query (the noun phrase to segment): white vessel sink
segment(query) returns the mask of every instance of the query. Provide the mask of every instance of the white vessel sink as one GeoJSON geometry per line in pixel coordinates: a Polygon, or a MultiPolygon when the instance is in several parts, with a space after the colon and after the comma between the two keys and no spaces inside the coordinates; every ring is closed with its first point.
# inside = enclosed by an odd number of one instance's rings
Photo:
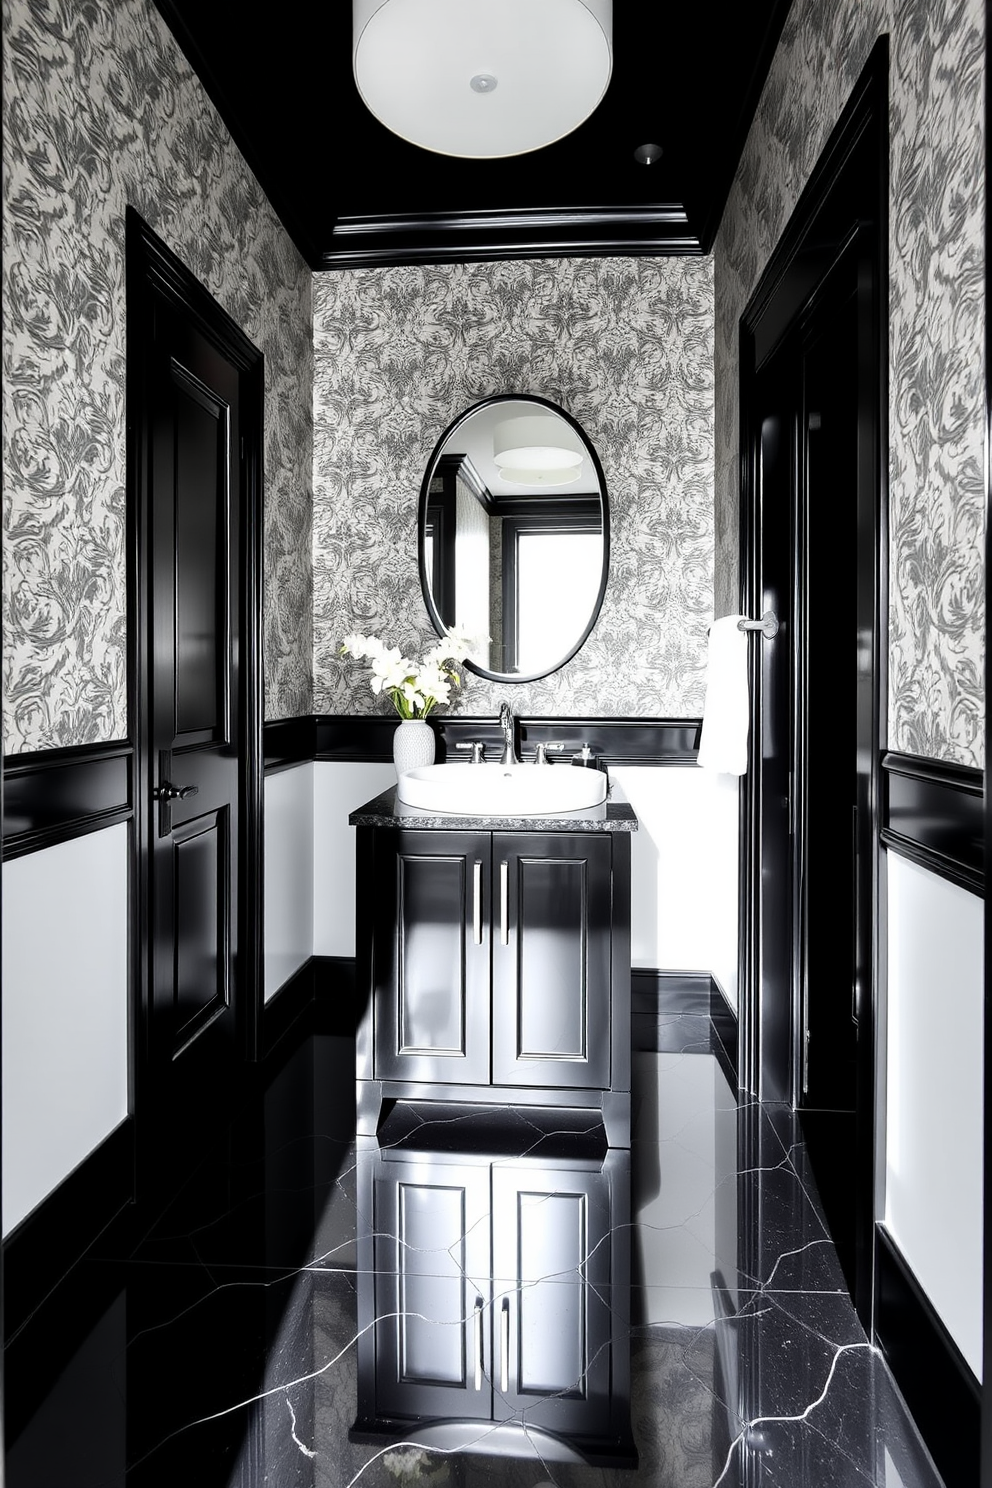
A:
{"type": "Polygon", "coordinates": [[[465,764],[453,763],[419,767],[399,775],[397,792],[399,801],[441,814],[476,816],[545,816],[597,806],[606,800],[608,782],[605,773],[593,768],[525,764],[507,765],[492,763],[465,764]]]}

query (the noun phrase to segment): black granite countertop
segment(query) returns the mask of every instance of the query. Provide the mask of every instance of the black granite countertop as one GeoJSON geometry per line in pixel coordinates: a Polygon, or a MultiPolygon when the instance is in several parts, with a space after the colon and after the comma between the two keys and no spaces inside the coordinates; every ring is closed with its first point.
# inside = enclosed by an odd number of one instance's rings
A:
{"type": "Polygon", "coordinates": [[[638,828],[638,818],[618,786],[612,784],[606,801],[597,806],[539,816],[511,816],[443,814],[407,804],[398,799],[396,786],[391,787],[350,814],[349,825],[450,831],[457,830],[557,832],[635,832],[638,828]]]}

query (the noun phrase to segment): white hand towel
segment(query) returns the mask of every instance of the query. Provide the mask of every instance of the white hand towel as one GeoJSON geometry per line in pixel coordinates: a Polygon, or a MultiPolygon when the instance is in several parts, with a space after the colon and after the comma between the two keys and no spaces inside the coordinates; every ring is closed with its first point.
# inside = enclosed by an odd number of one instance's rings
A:
{"type": "Polygon", "coordinates": [[[724,773],[743,775],[747,768],[749,718],[748,667],[748,634],[738,629],[739,614],[715,620],[710,630],[705,702],[698,758],[699,766],[724,773]]]}

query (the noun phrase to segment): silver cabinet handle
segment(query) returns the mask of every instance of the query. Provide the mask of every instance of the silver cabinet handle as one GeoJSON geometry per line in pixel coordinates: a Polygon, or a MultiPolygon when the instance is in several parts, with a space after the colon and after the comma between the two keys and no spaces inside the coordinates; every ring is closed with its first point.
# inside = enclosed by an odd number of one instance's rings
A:
{"type": "Polygon", "coordinates": [[[475,1300],[474,1339],[475,1367],[475,1391],[481,1390],[483,1379],[483,1317],[484,1299],[479,1295],[475,1300]]]}
{"type": "Polygon", "coordinates": [[[505,1394],[508,1390],[509,1360],[509,1322],[510,1318],[509,1305],[509,1299],[504,1296],[501,1309],[500,1332],[500,1387],[501,1393],[505,1394]]]}
{"type": "Polygon", "coordinates": [[[482,860],[475,860],[473,867],[473,922],[474,940],[476,944],[482,945],[482,860]]]}
{"type": "Polygon", "coordinates": [[[500,865],[501,940],[502,945],[507,945],[509,928],[508,921],[509,913],[508,899],[509,895],[508,872],[508,861],[502,861],[500,865]]]}

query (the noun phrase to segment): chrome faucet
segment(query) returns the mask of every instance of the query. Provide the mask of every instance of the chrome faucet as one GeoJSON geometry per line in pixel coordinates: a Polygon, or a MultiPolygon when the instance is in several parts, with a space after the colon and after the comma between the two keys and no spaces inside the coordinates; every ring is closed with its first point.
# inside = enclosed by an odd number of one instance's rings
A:
{"type": "Polygon", "coordinates": [[[504,701],[500,706],[499,721],[504,741],[501,761],[502,765],[516,764],[520,762],[515,748],[514,735],[514,720],[509,704],[504,701]]]}

